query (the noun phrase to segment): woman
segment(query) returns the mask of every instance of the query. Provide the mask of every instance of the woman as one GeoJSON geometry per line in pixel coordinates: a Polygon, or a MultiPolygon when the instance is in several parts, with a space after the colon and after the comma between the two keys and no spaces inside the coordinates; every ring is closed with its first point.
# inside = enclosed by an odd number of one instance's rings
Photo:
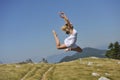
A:
{"type": "Polygon", "coordinates": [[[60,16],[63,20],[64,18],[65,23],[66,22],[64,26],[61,28],[62,30],[63,31],[70,36],[68,37],[64,40],[64,44],[60,44],[59,38],[58,37],[55,31],[54,30],[52,31],[56,42],[56,45],[57,49],[65,49],[65,51],[73,51],[82,52],[82,49],[78,46],[76,45],[77,37],[77,31],[75,30],[70,22],[64,12],[60,12],[60,16]]]}

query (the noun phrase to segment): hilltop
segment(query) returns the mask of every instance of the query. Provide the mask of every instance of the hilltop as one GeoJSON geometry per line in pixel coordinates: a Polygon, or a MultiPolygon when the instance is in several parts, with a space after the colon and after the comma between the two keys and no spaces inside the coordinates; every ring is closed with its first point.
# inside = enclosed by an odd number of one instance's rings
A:
{"type": "Polygon", "coordinates": [[[0,80],[99,80],[107,78],[106,80],[119,80],[120,78],[119,73],[120,75],[120,61],[118,60],[111,59],[105,58],[90,57],[86,58],[80,58],[76,60],[54,64],[42,63],[37,63],[19,64],[0,64],[0,80]]]}

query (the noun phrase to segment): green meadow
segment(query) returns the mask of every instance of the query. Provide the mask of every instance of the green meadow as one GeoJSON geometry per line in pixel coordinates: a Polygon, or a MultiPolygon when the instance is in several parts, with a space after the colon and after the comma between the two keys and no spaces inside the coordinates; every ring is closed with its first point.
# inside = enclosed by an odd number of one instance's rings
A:
{"type": "Polygon", "coordinates": [[[0,80],[97,80],[101,77],[103,76],[111,80],[120,80],[120,61],[118,60],[111,59],[105,58],[95,58],[89,57],[91,58],[83,58],[68,62],[64,62],[55,64],[41,63],[33,64],[35,63],[19,64],[0,64],[0,80]]]}

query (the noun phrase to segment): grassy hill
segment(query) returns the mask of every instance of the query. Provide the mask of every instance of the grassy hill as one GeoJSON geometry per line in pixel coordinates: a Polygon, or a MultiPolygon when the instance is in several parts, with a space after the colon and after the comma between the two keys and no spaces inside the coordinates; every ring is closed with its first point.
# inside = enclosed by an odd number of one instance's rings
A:
{"type": "Polygon", "coordinates": [[[110,79],[111,80],[120,80],[120,61],[118,60],[111,59],[105,58],[99,58],[92,57],[88,58],[83,58],[68,62],[66,62],[55,64],[40,63],[36,64],[31,63],[25,64],[0,64],[0,80],[97,80],[102,76],[103,76],[110,79]]]}

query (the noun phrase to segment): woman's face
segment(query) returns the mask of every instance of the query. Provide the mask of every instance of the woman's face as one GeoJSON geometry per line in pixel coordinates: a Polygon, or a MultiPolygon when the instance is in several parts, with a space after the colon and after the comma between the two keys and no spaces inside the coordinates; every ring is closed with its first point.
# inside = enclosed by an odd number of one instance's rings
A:
{"type": "Polygon", "coordinates": [[[68,24],[65,24],[62,28],[63,31],[67,34],[71,33],[70,32],[68,26],[68,24]]]}

